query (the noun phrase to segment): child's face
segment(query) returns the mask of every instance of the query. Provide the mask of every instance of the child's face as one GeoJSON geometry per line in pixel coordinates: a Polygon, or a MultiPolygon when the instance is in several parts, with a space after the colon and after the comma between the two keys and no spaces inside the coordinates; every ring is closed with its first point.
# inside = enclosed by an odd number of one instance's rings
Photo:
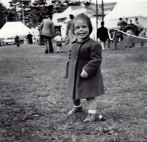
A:
{"type": "Polygon", "coordinates": [[[74,31],[76,36],[78,39],[79,40],[83,40],[89,36],[89,28],[87,24],[84,20],[78,19],[75,21],[75,27],[74,31]]]}

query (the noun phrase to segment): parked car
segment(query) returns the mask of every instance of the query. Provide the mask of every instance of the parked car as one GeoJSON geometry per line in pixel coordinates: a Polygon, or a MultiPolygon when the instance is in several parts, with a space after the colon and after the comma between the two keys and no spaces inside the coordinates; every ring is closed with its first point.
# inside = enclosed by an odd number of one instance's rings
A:
{"type": "Polygon", "coordinates": [[[1,40],[7,45],[14,45],[15,43],[15,39],[13,38],[8,38],[1,40]]]}

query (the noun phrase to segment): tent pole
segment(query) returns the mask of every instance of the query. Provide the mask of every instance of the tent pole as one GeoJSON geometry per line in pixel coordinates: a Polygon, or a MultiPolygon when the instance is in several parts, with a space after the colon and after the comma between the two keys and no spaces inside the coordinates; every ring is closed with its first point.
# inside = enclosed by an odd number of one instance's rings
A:
{"type": "Polygon", "coordinates": [[[96,41],[98,41],[97,35],[98,23],[98,1],[96,0],[96,41]]]}
{"type": "Polygon", "coordinates": [[[102,8],[101,6],[102,10],[102,21],[104,21],[104,4],[103,0],[102,1],[102,8]]]}
{"type": "Polygon", "coordinates": [[[24,12],[24,8],[22,8],[22,12],[23,18],[23,22],[25,25],[25,17],[24,12]]]}

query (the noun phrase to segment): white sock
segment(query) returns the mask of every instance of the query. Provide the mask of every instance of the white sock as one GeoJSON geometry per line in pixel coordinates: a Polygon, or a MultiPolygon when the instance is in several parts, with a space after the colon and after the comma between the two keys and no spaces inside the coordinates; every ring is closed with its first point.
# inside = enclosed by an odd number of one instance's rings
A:
{"type": "Polygon", "coordinates": [[[88,113],[91,114],[96,114],[96,110],[88,110],[88,113]]]}

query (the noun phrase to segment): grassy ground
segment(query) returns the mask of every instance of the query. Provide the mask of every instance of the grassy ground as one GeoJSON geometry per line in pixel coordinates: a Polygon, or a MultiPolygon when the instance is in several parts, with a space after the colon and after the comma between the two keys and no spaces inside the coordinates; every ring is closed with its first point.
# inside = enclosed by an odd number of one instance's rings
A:
{"type": "Polygon", "coordinates": [[[24,46],[18,47],[9,46],[0,48],[0,142],[146,142],[147,140],[147,63],[147,47],[141,47],[129,48],[118,50],[112,50],[110,49],[103,52],[103,57],[102,70],[105,86],[106,94],[98,98],[98,106],[97,111],[105,116],[106,121],[98,121],[86,124],[82,122],[87,114],[87,108],[86,103],[83,99],[82,103],[84,107],[84,111],[80,114],[77,114],[69,118],[65,115],[72,106],[71,101],[66,92],[67,84],[67,80],[63,78],[65,64],[67,56],[67,53],[57,53],[45,55],[43,47],[35,46],[24,46]]]}

